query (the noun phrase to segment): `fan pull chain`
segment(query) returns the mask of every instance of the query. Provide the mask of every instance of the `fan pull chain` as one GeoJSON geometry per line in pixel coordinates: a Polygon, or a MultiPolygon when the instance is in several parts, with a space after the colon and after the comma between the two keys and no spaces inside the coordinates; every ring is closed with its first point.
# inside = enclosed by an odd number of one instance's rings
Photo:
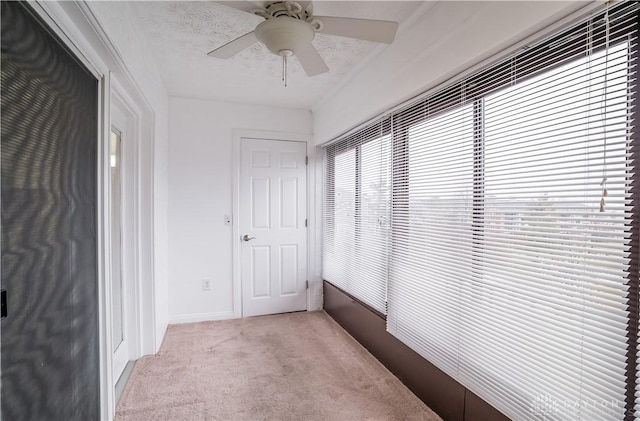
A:
{"type": "Polygon", "coordinates": [[[288,57],[292,56],[293,55],[293,51],[284,49],[286,50],[283,50],[279,51],[279,55],[283,57],[282,79],[283,83],[284,81],[284,86],[287,87],[287,83],[288,63],[288,57]]]}

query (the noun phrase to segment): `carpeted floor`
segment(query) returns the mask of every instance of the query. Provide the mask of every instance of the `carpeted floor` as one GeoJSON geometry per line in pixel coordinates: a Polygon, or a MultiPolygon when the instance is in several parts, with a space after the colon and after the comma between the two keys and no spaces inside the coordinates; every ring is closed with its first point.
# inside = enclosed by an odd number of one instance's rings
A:
{"type": "Polygon", "coordinates": [[[158,355],[145,357],[138,361],[117,409],[116,421],[260,420],[421,420],[436,421],[441,419],[435,414],[325,313],[321,312],[307,312],[170,326],[158,355]]]}

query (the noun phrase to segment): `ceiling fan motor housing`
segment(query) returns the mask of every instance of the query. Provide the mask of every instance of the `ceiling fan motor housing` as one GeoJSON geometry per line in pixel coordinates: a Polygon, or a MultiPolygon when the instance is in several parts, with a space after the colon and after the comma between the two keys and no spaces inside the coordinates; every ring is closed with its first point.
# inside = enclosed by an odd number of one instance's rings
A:
{"type": "Polygon", "coordinates": [[[290,50],[295,54],[304,49],[308,48],[315,35],[315,31],[309,23],[293,18],[286,16],[269,19],[259,24],[255,30],[255,35],[258,40],[266,46],[268,50],[275,54],[280,55],[281,51],[286,50],[290,50]]]}

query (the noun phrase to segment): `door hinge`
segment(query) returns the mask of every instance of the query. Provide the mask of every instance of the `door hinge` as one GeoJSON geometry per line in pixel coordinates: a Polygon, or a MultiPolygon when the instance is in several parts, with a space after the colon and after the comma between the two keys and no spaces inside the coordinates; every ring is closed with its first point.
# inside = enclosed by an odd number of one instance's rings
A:
{"type": "Polygon", "coordinates": [[[305,219],[305,227],[308,227],[308,219],[305,219]]]}
{"type": "Polygon", "coordinates": [[[308,164],[309,159],[307,155],[305,158],[305,165],[309,165],[308,164]]]}
{"type": "Polygon", "coordinates": [[[7,291],[3,289],[3,290],[0,291],[0,319],[3,319],[7,317],[7,291]]]}
{"type": "Polygon", "coordinates": [[[309,282],[310,281],[306,280],[306,289],[309,289],[309,282]]]}

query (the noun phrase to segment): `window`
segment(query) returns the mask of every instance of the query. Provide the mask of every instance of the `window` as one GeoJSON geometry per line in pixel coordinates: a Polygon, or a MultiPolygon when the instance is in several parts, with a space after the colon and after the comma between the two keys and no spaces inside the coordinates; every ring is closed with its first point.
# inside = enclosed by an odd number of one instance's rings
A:
{"type": "Polygon", "coordinates": [[[391,136],[384,133],[389,131],[388,122],[380,122],[370,130],[328,151],[327,159],[325,207],[325,221],[323,256],[323,277],[379,312],[386,313],[387,248],[391,190],[390,166],[391,136]]]}
{"type": "MultiPolygon", "coordinates": [[[[350,136],[352,173],[340,182],[338,153],[347,143],[339,141],[327,149],[327,199],[348,184],[353,189],[352,223],[355,243],[341,253],[344,270],[331,273],[327,279],[358,298],[367,296],[368,292],[353,293],[334,280],[348,272],[350,285],[376,292],[386,287],[388,331],[509,417],[520,420],[626,419],[634,410],[637,377],[638,281],[640,198],[636,166],[638,145],[635,116],[638,5],[629,1],[613,7],[604,14],[546,40],[430,96],[410,104],[389,116],[390,133],[380,130],[390,141],[389,161],[374,158],[363,164],[365,142],[355,144],[350,136]],[[390,225],[378,231],[360,221],[367,185],[363,174],[385,174],[390,170],[390,225]],[[382,259],[375,286],[359,276],[364,255],[382,259]],[[363,240],[369,236],[379,245],[382,234],[388,237],[386,252],[363,240]]],[[[324,222],[338,219],[338,211],[328,199],[324,222]]],[[[337,236],[336,225],[326,224],[325,240],[337,236]]],[[[335,242],[325,241],[325,256],[335,242]]],[[[378,197],[386,197],[387,189],[378,188],[378,197]]]]}
{"type": "Polygon", "coordinates": [[[625,276],[629,261],[628,247],[629,227],[625,225],[626,166],[627,142],[627,68],[628,44],[624,42],[610,49],[575,60],[484,98],[482,237],[474,251],[479,270],[469,286],[474,305],[466,307],[462,318],[468,338],[460,354],[461,376],[489,399],[497,400],[496,379],[509,387],[498,387],[511,401],[503,410],[523,418],[538,401],[538,413],[572,419],[624,419],[626,353],[604,357],[615,349],[624,351],[627,338],[627,286],[625,276]]]}
{"type": "Polygon", "coordinates": [[[408,142],[408,171],[397,175],[398,179],[406,178],[403,183],[404,189],[394,192],[393,233],[393,255],[390,259],[389,308],[389,331],[398,335],[415,348],[422,348],[432,362],[438,361],[441,366],[456,367],[456,358],[444,352],[458,343],[459,325],[458,303],[461,292],[460,276],[471,272],[472,218],[473,214],[474,140],[473,106],[466,105],[440,114],[414,124],[407,124],[406,134],[398,142],[408,142]],[[423,318],[411,317],[418,307],[423,318]]]}
{"type": "Polygon", "coordinates": [[[334,170],[331,175],[333,184],[331,200],[327,200],[326,204],[330,209],[331,220],[325,220],[325,227],[331,226],[331,229],[325,229],[323,261],[323,273],[324,278],[333,282],[346,290],[350,289],[349,281],[356,275],[351,273],[354,265],[348,262],[355,262],[354,254],[355,248],[356,183],[356,148],[338,152],[332,158],[334,170]]]}
{"type": "Polygon", "coordinates": [[[387,266],[387,244],[389,220],[391,185],[389,169],[390,159],[391,137],[387,135],[373,140],[360,146],[360,172],[359,176],[360,192],[359,216],[356,220],[357,233],[356,256],[356,277],[362,284],[362,292],[358,293],[365,301],[381,312],[385,313],[387,266]]]}

